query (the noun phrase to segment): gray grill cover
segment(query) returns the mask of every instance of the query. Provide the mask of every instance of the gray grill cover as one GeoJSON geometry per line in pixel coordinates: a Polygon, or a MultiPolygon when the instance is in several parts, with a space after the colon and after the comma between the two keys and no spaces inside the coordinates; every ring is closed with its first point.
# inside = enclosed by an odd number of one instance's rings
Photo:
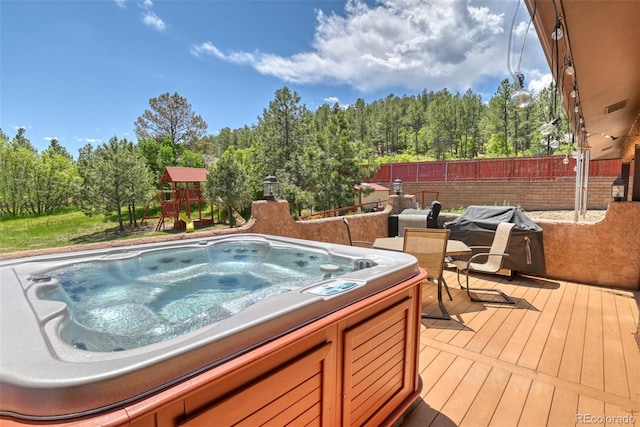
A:
{"type": "Polygon", "coordinates": [[[501,222],[515,223],[507,249],[509,256],[505,258],[503,267],[516,272],[525,272],[542,275],[546,273],[543,242],[543,229],[529,218],[521,211],[514,207],[508,206],[504,207],[488,206],[469,206],[464,213],[454,220],[445,223],[443,227],[450,230],[450,239],[463,241],[469,246],[491,246],[497,225],[501,222]]]}

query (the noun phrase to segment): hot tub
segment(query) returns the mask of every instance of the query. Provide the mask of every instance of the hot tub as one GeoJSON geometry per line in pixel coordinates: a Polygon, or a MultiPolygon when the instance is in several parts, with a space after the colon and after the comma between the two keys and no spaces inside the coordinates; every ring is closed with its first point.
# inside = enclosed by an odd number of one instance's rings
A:
{"type": "Polygon", "coordinates": [[[0,262],[0,416],[30,420],[61,420],[99,414],[140,400],[194,377],[275,339],[416,276],[419,272],[415,258],[407,254],[263,235],[242,234],[189,241],[131,246],[123,250],[98,250],[19,259],[0,262]]]}

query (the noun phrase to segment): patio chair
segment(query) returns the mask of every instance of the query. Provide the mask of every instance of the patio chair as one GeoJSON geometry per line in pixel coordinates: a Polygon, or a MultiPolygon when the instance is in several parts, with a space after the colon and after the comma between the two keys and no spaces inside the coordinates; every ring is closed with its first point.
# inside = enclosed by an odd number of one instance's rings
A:
{"type": "Polygon", "coordinates": [[[466,274],[466,289],[471,301],[480,302],[515,304],[515,301],[499,289],[473,288],[469,287],[469,272],[492,273],[496,273],[502,269],[504,258],[508,256],[506,252],[510,237],[515,223],[498,223],[491,247],[477,246],[469,246],[473,249],[483,248],[488,249],[488,252],[479,252],[473,255],[467,260],[455,260],[453,263],[457,270],[457,279],[461,288],[464,288],[460,280],[460,273],[466,274]],[[481,299],[472,295],[470,291],[486,293],[496,292],[504,301],[492,299],[481,299]],[[484,262],[479,262],[479,260],[484,260],[484,262]]]}
{"type": "Polygon", "coordinates": [[[352,240],[351,232],[349,223],[347,218],[343,216],[343,222],[345,225],[347,229],[348,239],[351,246],[357,245],[368,246],[373,247],[373,242],[368,241],[364,241],[352,240]]]}
{"type": "Polygon", "coordinates": [[[419,266],[425,269],[428,275],[427,279],[435,282],[438,287],[438,300],[443,316],[429,315],[422,314],[422,318],[432,318],[449,320],[450,318],[442,302],[442,288],[444,287],[451,301],[452,299],[449,289],[443,276],[443,272],[445,260],[445,256],[450,230],[446,229],[406,228],[404,234],[403,252],[410,254],[417,258],[419,266]]]}

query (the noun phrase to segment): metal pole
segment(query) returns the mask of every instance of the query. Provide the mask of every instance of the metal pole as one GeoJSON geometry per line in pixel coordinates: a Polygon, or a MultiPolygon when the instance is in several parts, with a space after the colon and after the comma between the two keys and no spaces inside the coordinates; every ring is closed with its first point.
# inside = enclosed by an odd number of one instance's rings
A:
{"type": "Polygon", "coordinates": [[[582,151],[583,155],[583,166],[584,174],[583,183],[582,212],[583,219],[586,217],[587,207],[588,192],[589,178],[590,154],[590,149],[586,149],[582,151]]]}
{"type": "Polygon", "coordinates": [[[575,189],[574,212],[574,222],[578,222],[578,216],[581,204],[582,194],[581,190],[582,186],[582,164],[581,157],[580,153],[576,158],[576,178],[575,189]]]}

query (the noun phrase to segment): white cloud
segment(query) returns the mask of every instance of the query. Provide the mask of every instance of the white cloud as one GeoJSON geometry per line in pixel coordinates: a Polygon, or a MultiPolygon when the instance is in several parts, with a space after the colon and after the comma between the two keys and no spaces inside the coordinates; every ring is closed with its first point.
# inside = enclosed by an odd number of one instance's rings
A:
{"type": "Polygon", "coordinates": [[[339,104],[340,102],[339,98],[337,97],[328,97],[323,99],[326,102],[330,104],[339,104]]]}
{"type": "Polygon", "coordinates": [[[114,0],[114,1],[118,7],[122,8],[126,8],[126,1],[128,0],[114,0]]]}
{"type": "Polygon", "coordinates": [[[142,7],[146,9],[149,9],[153,7],[153,3],[152,0],[143,0],[141,4],[141,8],[142,7]]]}
{"type": "MultiPolygon", "coordinates": [[[[325,14],[322,10],[317,10],[315,33],[308,51],[289,56],[263,52],[225,52],[209,42],[194,46],[190,51],[197,56],[211,56],[229,62],[251,66],[262,74],[274,76],[286,82],[302,84],[329,83],[347,84],[361,91],[366,92],[397,86],[421,90],[425,88],[437,90],[442,87],[463,91],[482,81],[508,79],[507,51],[510,26],[517,2],[474,0],[377,0],[374,4],[360,0],[347,0],[343,14],[325,14]]],[[[512,62],[519,63],[522,40],[529,18],[525,8],[520,8],[512,42],[512,62]]],[[[531,75],[529,68],[538,69],[546,65],[543,61],[537,64],[533,63],[524,52],[521,71],[531,75]]],[[[531,26],[527,48],[538,42],[531,37],[536,34],[531,26]]]]}
{"type": "Polygon", "coordinates": [[[191,53],[195,56],[199,57],[205,55],[217,57],[221,59],[225,59],[225,55],[214,45],[210,42],[206,42],[196,46],[192,46],[191,53]]]}
{"type": "Polygon", "coordinates": [[[530,81],[528,85],[528,89],[534,93],[538,93],[542,90],[548,87],[553,81],[551,73],[546,73],[530,81]]]}
{"type": "Polygon", "coordinates": [[[166,26],[163,20],[158,17],[155,13],[151,12],[145,12],[142,17],[142,22],[146,25],[158,31],[162,31],[165,30],[166,26]]]}

